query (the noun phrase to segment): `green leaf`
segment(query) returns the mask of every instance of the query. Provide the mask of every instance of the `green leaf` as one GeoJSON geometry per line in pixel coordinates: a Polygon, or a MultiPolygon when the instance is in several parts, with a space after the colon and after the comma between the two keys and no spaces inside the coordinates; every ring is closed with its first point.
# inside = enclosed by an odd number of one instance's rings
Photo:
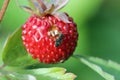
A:
{"type": "MultiPolygon", "coordinates": [[[[120,80],[120,75],[119,77],[120,73],[120,64],[118,64],[118,63],[111,60],[108,60],[108,61],[95,57],[97,58],[93,57],[91,57],[87,60],[89,60],[93,63],[99,65],[97,66],[101,66],[103,70],[110,74],[114,76],[114,80],[120,80]]],[[[109,78],[109,80],[110,80],[110,79],[109,78]]]]}
{"type": "Polygon", "coordinates": [[[0,70],[1,75],[0,76],[0,80],[36,80],[36,77],[32,75],[28,74],[20,74],[15,72],[11,72],[2,70],[0,70]]]}
{"type": "Polygon", "coordinates": [[[24,67],[30,65],[31,65],[37,62],[38,61],[33,60],[30,55],[26,52],[26,50],[23,45],[21,37],[21,32],[22,34],[21,29],[22,28],[20,28],[16,30],[13,34],[8,37],[8,39],[7,39],[2,52],[2,59],[5,65],[12,66],[24,67]]]}
{"type": "Polygon", "coordinates": [[[13,73],[6,75],[8,79],[9,78],[11,80],[36,80],[35,76],[28,74],[20,74],[16,73],[13,73]]]}
{"type": "Polygon", "coordinates": [[[52,68],[42,68],[38,69],[24,70],[20,71],[22,70],[18,70],[15,72],[8,71],[0,70],[0,80],[74,80],[76,77],[77,76],[72,73],[66,73],[65,74],[66,70],[67,69],[56,67],[52,68]]]}
{"type": "Polygon", "coordinates": [[[36,77],[37,79],[38,80],[74,80],[76,77],[77,76],[72,73],[66,73],[65,74],[66,70],[67,69],[56,67],[52,68],[46,68],[36,69],[28,70],[18,71],[18,73],[23,74],[30,74],[36,77]]]}
{"type": "Polygon", "coordinates": [[[99,58],[91,57],[85,57],[77,55],[74,55],[75,58],[79,58],[81,62],[88,66],[89,67],[93,70],[95,71],[102,77],[106,80],[120,80],[120,75],[119,77],[120,73],[120,64],[117,63],[110,60],[107,61],[99,58]]]}

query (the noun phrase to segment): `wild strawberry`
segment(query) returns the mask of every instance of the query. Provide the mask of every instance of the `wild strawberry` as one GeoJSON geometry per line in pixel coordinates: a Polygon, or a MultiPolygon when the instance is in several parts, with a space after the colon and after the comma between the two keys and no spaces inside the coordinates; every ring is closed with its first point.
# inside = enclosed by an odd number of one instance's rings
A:
{"type": "Polygon", "coordinates": [[[57,11],[63,7],[64,6],[65,6],[68,1],[69,0],[51,0],[51,2],[47,2],[47,0],[29,0],[32,4],[33,6],[34,4],[34,9],[25,6],[21,7],[23,8],[29,12],[33,14],[32,15],[26,22],[22,27],[22,37],[23,43],[27,51],[31,54],[34,59],[38,58],[40,62],[47,63],[55,63],[62,62],[68,59],[73,53],[77,44],[78,35],[76,27],[76,25],[73,21],[71,17],[69,17],[69,15],[65,13],[58,13],[57,11]]]}

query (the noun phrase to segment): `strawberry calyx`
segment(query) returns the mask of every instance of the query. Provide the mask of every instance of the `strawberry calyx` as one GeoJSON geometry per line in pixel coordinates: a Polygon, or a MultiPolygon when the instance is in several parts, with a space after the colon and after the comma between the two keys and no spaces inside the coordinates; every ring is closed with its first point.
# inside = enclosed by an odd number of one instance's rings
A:
{"type": "Polygon", "coordinates": [[[31,14],[35,14],[39,16],[53,15],[54,16],[63,21],[67,23],[71,23],[70,22],[68,19],[67,15],[66,14],[62,12],[57,12],[64,7],[68,2],[70,0],[28,0],[30,5],[30,7],[26,6],[20,6],[20,7],[31,14]]]}

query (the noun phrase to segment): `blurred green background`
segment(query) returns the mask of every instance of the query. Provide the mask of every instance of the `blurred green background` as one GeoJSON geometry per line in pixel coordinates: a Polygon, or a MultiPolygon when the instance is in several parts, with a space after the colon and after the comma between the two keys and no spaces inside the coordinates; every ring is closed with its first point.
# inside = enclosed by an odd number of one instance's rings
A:
{"type": "MultiPolygon", "coordinates": [[[[70,0],[70,1],[67,6],[63,9],[61,10],[66,12],[72,17],[73,17],[78,26],[77,26],[79,34],[79,38],[78,45],[76,49],[75,54],[77,54],[88,55],[102,58],[108,60],[110,59],[119,63],[120,63],[120,20],[120,0],[70,0]]],[[[7,37],[9,35],[19,27],[23,24],[30,15],[19,8],[16,3],[16,0],[11,0],[6,12],[4,18],[0,24],[0,53],[1,53],[2,50],[2,48],[7,37]]],[[[81,63],[78,60],[71,58],[69,60],[64,63],[55,65],[45,65],[41,64],[36,67],[47,67],[54,66],[54,67],[58,66],[67,68],[68,72],[72,72],[76,74],[77,76],[76,80],[105,80],[102,78],[96,73],[86,66],[81,63]]],[[[20,2],[20,4],[27,4],[26,0],[19,0],[20,2]]],[[[0,9],[1,7],[4,0],[0,0],[0,9]]],[[[1,54],[0,55],[0,64],[2,64],[1,55],[1,54]]]]}

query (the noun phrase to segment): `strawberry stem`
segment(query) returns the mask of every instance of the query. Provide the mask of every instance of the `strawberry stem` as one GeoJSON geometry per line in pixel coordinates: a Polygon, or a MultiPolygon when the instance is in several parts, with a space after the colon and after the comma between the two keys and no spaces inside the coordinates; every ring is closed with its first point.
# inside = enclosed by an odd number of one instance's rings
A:
{"type": "Polygon", "coordinates": [[[42,8],[44,12],[47,8],[46,6],[41,0],[37,0],[37,1],[42,8]]]}
{"type": "Polygon", "coordinates": [[[6,10],[9,3],[9,0],[5,0],[3,4],[2,8],[0,12],[0,21],[1,21],[4,15],[6,10]]]}

